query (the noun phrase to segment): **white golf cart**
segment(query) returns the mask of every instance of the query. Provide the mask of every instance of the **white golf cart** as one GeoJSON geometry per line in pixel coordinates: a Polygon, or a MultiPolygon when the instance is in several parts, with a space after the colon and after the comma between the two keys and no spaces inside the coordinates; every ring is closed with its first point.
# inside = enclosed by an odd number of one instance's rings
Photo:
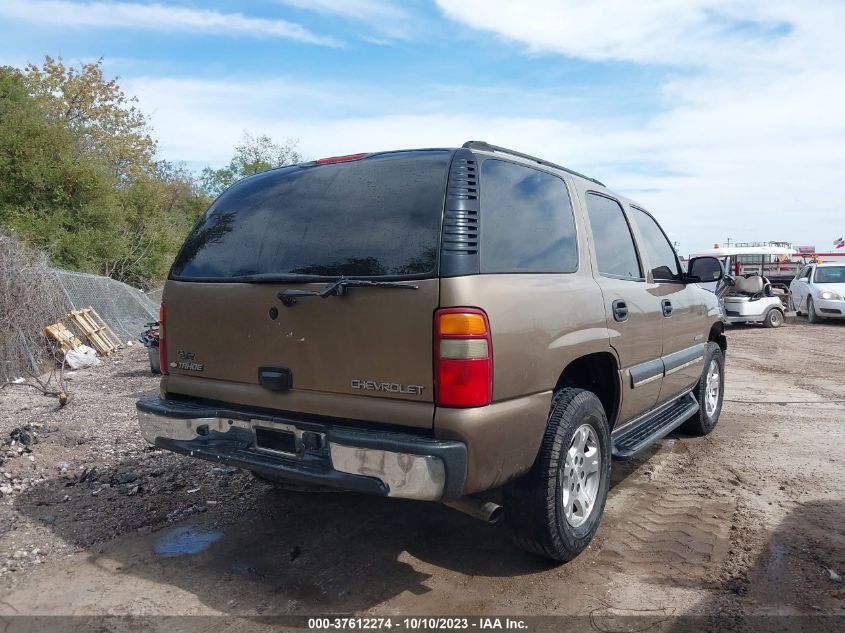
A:
{"type": "Polygon", "coordinates": [[[767,278],[754,274],[745,277],[725,278],[733,281],[733,285],[725,294],[721,295],[725,316],[725,323],[758,323],[770,328],[780,327],[784,323],[785,315],[785,308],[780,298],[773,293],[771,284],[767,278]]]}
{"type": "Polygon", "coordinates": [[[722,300],[725,322],[733,324],[738,323],[757,323],[772,328],[780,327],[784,323],[786,310],[782,297],[775,293],[772,283],[765,274],[774,272],[780,285],[798,270],[799,266],[792,261],[796,254],[792,248],[768,246],[746,246],[708,249],[689,257],[711,256],[717,257],[721,262],[726,275],[718,288],[713,289],[722,300]]]}

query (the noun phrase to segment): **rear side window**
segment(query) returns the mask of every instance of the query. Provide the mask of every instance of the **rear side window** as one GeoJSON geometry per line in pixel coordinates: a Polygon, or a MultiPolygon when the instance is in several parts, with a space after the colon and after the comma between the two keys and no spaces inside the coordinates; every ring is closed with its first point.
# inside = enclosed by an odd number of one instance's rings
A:
{"type": "Polygon", "coordinates": [[[170,271],[174,279],[231,281],[296,276],[420,276],[435,275],[447,174],[451,151],[389,152],[350,162],[313,166],[296,166],[267,172],[236,184],[218,198],[188,238],[170,271]]]}
{"type": "Polygon", "coordinates": [[[643,246],[655,281],[670,281],[679,279],[680,271],[676,254],[664,233],[653,217],[637,207],[632,207],[635,220],[644,241],[643,246]]]}
{"type": "Polygon", "coordinates": [[[622,278],[641,279],[642,275],[631,231],[622,208],[618,202],[608,197],[588,192],[586,198],[599,272],[604,275],[622,278]]]}
{"type": "Polygon", "coordinates": [[[486,159],[481,166],[481,273],[529,273],[575,272],[578,264],[576,230],[569,195],[563,180],[545,172],[502,160],[486,159]]]}

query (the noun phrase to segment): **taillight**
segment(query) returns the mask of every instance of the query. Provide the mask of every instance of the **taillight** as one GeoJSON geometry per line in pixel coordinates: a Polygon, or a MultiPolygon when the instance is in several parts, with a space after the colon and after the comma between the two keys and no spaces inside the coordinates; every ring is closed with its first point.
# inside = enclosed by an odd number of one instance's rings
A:
{"type": "Polygon", "coordinates": [[[493,360],[489,322],[486,314],[478,308],[449,308],[436,310],[434,323],[435,399],[437,406],[450,407],[474,407],[488,405],[492,400],[493,360]]]}
{"type": "Polygon", "coordinates": [[[162,374],[169,374],[169,367],[167,361],[166,339],[165,332],[165,306],[162,302],[160,306],[159,321],[159,354],[160,370],[162,374]]]}
{"type": "Polygon", "coordinates": [[[358,153],[360,154],[355,154],[340,156],[318,159],[313,162],[317,165],[334,164],[359,160],[368,156],[366,153],[358,153]]]}

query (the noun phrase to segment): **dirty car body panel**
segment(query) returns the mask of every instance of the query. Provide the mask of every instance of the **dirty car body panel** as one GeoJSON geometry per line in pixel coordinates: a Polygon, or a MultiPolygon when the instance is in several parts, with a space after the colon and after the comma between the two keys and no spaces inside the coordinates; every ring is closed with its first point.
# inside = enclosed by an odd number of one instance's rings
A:
{"type": "Polygon", "coordinates": [[[646,252],[638,247],[637,280],[622,280],[599,272],[587,204],[588,192],[611,197],[631,227],[633,241],[642,239],[628,200],[569,170],[518,154],[466,148],[442,150],[417,150],[345,157],[274,170],[237,182],[207,210],[178,256],[163,293],[162,379],[160,393],[138,402],[142,434],[154,445],[188,455],[247,468],[264,478],[418,499],[446,501],[498,487],[529,472],[538,456],[555,390],[580,376],[569,369],[595,357],[611,368],[604,400],[611,428],[620,427],[692,387],[701,371],[700,356],[690,352],[702,346],[718,318],[718,302],[687,285],[656,280],[646,252]],[[487,380],[488,394],[475,383],[474,401],[449,401],[455,383],[478,381],[487,380]],[[344,286],[334,294],[315,296],[341,280],[390,282],[384,287],[344,286]],[[615,300],[626,299],[628,314],[622,322],[614,320],[615,300]],[[668,297],[677,308],[671,325],[662,310],[668,297]]]}

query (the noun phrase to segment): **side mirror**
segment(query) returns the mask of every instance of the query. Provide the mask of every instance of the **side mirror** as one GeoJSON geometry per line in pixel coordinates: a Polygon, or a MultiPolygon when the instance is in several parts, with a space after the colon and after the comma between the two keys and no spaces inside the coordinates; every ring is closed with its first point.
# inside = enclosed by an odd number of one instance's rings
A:
{"type": "Polygon", "coordinates": [[[688,266],[688,272],[684,280],[688,283],[703,283],[718,282],[723,278],[724,274],[720,261],[714,257],[698,257],[690,260],[688,266]]]}
{"type": "Polygon", "coordinates": [[[809,282],[808,278],[804,277],[798,279],[799,282],[807,283],[809,282]]]}

